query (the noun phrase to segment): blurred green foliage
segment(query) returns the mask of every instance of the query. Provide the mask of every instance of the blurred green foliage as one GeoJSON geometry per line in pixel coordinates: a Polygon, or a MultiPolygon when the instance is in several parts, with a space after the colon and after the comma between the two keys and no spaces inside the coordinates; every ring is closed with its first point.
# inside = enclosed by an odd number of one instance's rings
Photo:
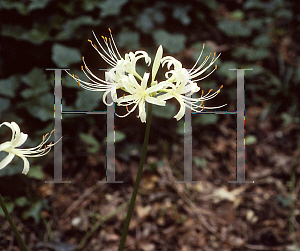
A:
{"type": "MultiPolygon", "coordinates": [[[[94,30],[100,41],[101,35],[109,36],[108,28],[112,29],[115,40],[121,54],[136,50],[145,50],[153,56],[161,43],[164,47],[164,55],[172,55],[181,60],[186,68],[192,67],[202,48],[202,43],[207,43],[202,58],[214,52],[223,53],[217,62],[218,66],[216,73],[198,84],[206,92],[211,88],[217,89],[223,83],[224,88],[216,105],[227,104],[235,104],[236,74],[228,68],[254,68],[245,72],[246,108],[254,105],[265,107],[260,119],[280,113],[284,123],[299,122],[299,118],[300,69],[299,49],[300,15],[297,11],[298,2],[290,0],[211,1],[199,0],[183,2],[177,0],[173,1],[109,0],[67,0],[63,1],[45,0],[1,0],[0,5],[1,36],[0,45],[0,112],[1,121],[15,121],[20,124],[22,131],[29,134],[32,145],[39,143],[43,134],[53,129],[54,71],[46,71],[45,68],[69,68],[71,72],[84,79],[84,76],[80,70],[82,55],[93,72],[108,67],[90,45],[87,39],[95,40],[90,31],[94,30]]],[[[67,137],[85,145],[87,153],[96,153],[101,149],[106,137],[106,123],[105,116],[98,116],[94,119],[72,114],[63,117],[65,132],[71,131],[67,137]],[[72,118],[79,118],[74,125],[72,118]],[[98,128],[91,132],[86,128],[98,128]]],[[[102,93],[87,91],[79,87],[75,81],[63,72],[62,76],[63,96],[63,111],[102,111],[106,108],[102,103],[102,93]]],[[[178,122],[172,118],[178,110],[176,103],[168,102],[166,107],[154,107],[153,112],[156,124],[161,125],[157,133],[169,133],[175,137],[183,134],[183,120],[178,122]]],[[[138,147],[133,139],[138,137],[141,126],[135,115],[116,120],[116,141],[122,142],[125,138],[132,147],[120,149],[119,154],[125,156],[138,147]],[[138,129],[132,130],[132,124],[138,129]]],[[[218,114],[205,115],[193,115],[193,125],[209,126],[218,123],[218,114]]],[[[22,161],[15,160],[10,168],[3,169],[3,175],[12,175],[22,170],[22,161]]],[[[40,179],[42,171],[35,173],[36,160],[31,159],[32,167],[28,175],[33,174],[34,178],[40,179]]],[[[26,217],[35,215],[42,206],[38,203],[26,217]]],[[[195,159],[196,166],[205,167],[205,162],[200,159],[195,159]]],[[[122,107],[117,109],[118,114],[124,114],[122,107]]],[[[250,137],[248,143],[255,143],[255,139],[250,137]]],[[[0,139],[6,135],[0,129],[0,139]]],[[[99,76],[103,78],[103,72],[99,71],[99,76]]],[[[75,143],[70,143],[71,150],[75,143]]],[[[144,71],[143,64],[139,69],[144,71]]]]}

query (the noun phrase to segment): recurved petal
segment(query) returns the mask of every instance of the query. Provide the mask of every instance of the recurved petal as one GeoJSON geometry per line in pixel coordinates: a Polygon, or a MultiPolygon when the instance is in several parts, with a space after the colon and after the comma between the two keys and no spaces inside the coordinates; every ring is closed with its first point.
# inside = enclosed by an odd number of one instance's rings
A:
{"type": "Polygon", "coordinates": [[[177,119],[177,121],[181,119],[184,115],[185,113],[185,105],[183,101],[178,100],[180,104],[180,107],[179,112],[173,117],[177,119]]]}
{"type": "Polygon", "coordinates": [[[28,136],[28,135],[21,132],[18,137],[15,138],[12,143],[14,146],[14,147],[18,147],[22,145],[27,140],[28,136]]]}
{"type": "Polygon", "coordinates": [[[0,170],[4,168],[6,166],[11,162],[15,155],[16,154],[10,153],[0,162],[0,170]]]}
{"type": "Polygon", "coordinates": [[[18,156],[21,158],[22,158],[22,159],[24,163],[24,167],[22,173],[26,175],[28,173],[30,165],[29,162],[26,157],[22,156],[18,156]]]}

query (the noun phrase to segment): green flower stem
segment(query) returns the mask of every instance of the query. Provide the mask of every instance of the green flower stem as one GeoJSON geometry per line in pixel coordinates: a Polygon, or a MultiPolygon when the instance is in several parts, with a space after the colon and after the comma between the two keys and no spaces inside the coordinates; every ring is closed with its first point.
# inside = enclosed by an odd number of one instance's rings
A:
{"type": "Polygon", "coordinates": [[[0,204],[3,210],[6,217],[10,224],[15,235],[20,246],[23,251],[29,251],[29,250],[20,234],[17,229],[7,209],[4,202],[2,197],[0,193],[0,204]]]}
{"type": "Polygon", "coordinates": [[[128,233],[129,226],[133,212],[140,181],[143,170],[143,166],[144,166],[147,149],[150,131],[151,120],[152,114],[152,104],[148,102],[148,108],[146,124],[146,129],[144,139],[140,162],[134,187],[134,188],[129,206],[126,218],[122,232],[121,238],[119,246],[118,251],[123,251],[125,247],[126,238],[128,233]]]}

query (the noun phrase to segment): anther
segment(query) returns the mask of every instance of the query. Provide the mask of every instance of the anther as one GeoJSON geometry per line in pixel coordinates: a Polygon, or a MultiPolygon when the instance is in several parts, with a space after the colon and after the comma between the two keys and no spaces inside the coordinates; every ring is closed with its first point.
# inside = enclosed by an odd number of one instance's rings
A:
{"type": "Polygon", "coordinates": [[[203,42],[203,50],[205,46],[205,45],[203,42]]]}
{"type": "Polygon", "coordinates": [[[126,106],[126,109],[128,113],[129,111],[128,106],[126,106]]]}
{"type": "Polygon", "coordinates": [[[108,29],[111,34],[111,29],[109,27],[108,29]]]}
{"type": "Polygon", "coordinates": [[[215,69],[217,69],[217,65],[215,65],[215,69]]]}
{"type": "Polygon", "coordinates": [[[213,89],[211,89],[210,88],[209,93],[213,91],[213,89]]]}
{"type": "Polygon", "coordinates": [[[223,87],[223,85],[221,85],[220,88],[221,90],[223,87]]]}
{"type": "Polygon", "coordinates": [[[92,43],[93,42],[89,39],[88,38],[88,42],[92,43]]]}
{"type": "Polygon", "coordinates": [[[76,75],[75,76],[76,78],[80,78],[76,75]]]}
{"type": "Polygon", "coordinates": [[[214,58],[216,56],[216,52],[214,52],[214,58]]]}
{"type": "Polygon", "coordinates": [[[83,66],[81,66],[81,70],[83,71],[83,66]]]}
{"type": "Polygon", "coordinates": [[[84,55],[82,58],[83,62],[84,60],[84,55]]]}
{"type": "Polygon", "coordinates": [[[80,88],[80,82],[78,80],[78,84],[80,88]]]}
{"type": "Polygon", "coordinates": [[[97,50],[97,47],[94,43],[94,46],[97,50]]]}

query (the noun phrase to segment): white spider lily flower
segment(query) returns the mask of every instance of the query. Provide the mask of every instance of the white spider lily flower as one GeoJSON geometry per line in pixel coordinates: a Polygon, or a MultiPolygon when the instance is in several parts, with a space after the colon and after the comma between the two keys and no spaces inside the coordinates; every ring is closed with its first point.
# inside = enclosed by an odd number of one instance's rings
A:
{"type": "Polygon", "coordinates": [[[103,52],[101,53],[98,49],[96,45],[90,40],[88,40],[97,52],[107,63],[113,67],[110,72],[111,73],[110,77],[115,81],[118,81],[119,78],[126,73],[131,73],[142,81],[142,77],[137,73],[135,69],[136,63],[139,59],[144,58],[147,65],[149,66],[151,62],[151,58],[148,56],[147,52],[143,51],[129,52],[127,55],[126,53],[124,58],[122,58],[119,52],[115,43],[110,28],[109,30],[110,34],[110,38],[102,36],[102,37],[107,48],[108,49],[104,49],[93,31],[93,34],[98,44],[103,52]]]}
{"type": "Polygon", "coordinates": [[[214,55],[212,59],[208,65],[203,69],[203,68],[211,56],[211,54],[205,58],[205,59],[199,67],[195,68],[197,65],[202,55],[205,45],[203,43],[203,47],[201,52],[196,62],[192,68],[192,69],[188,70],[184,68],[182,68],[182,63],[173,57],[169,56],[164,57],[161,61],[162,65],[162,68],[166,63],[169,70],[173,64],[174,69],[169,71],[165,74],[166,78],[171,82],[179,82],[183,81],[186,82],[191,81],[195,82],[200,81],[204,79],[213,73],[217,68],[217,66],[208,74],[205,76],[201,78],[195,79],[201,75],[210,67],[215,63],[221,54],[219,54],[216,58],[216,53],[214,53],[214,55]]]}
{"type": "Polygon", "coordinates": [[[87,66],[83,57],[82,59],[84,64],[84,68],[82,65],[81,69],[85,75],[90,81],[91,82],[84,81],[80,79],[77,75],[72,75],[67,71],[66,71],[73,79],[77,81],[79,86],[90,91],[104,91],[103,98],[103,100],[104,104],[109,106],[113,104],[113,102],[109,104],[106,101],[106,97],[110,92],[113,101],[117,100],[117,94],[116,90],[123,87],[122,86],[121,84],[116,82],[112,79],[110,74],[107,72],[105,72],[105,76],[107,81],[105,81],[93,74],[89,68],[87,66]]]}
{"type": "Polygon", "coordinates": [[[118,98],[116,101],[120,106],[126,106],[127,112],[125,115],[116,115],[120,117],[125,117],[134,111],[138,105],[139,109],[139,114],[138,116],[141,120],[141,122],[146,122],[145,101],[157,105],[164,106],[166,102],[159,97],[153,97],[153,94],[159,90],[172,85],[165,81],[147,88],[147,84],[149,77],[150,73],[144,73],[143,79],[139,85],[132,73],[127,76],[125,75],[121,81],[126,91],[131,94],[118,98]],[[129,111],[128,107],[129,105],[134,105],[129,111]]]}
{"type": "Polygon", "coordinates": [[[178,113],[173,117],[179,120],[184,116],[185,112],[185,107],[187,107],[192,110],[190,111],[196,112],[200,112],[204,110],[205,109],[216,109],[221,108],[227,105],[227,104],[215,107],[208,107],[203,105],[204,101],[210,100],[220,93],[220,91],[223,87],[223,84],[219,89],[219,90],[211,94],[212,90],[211,88],[208,93],[204,95],[203,91],[202,89],[202,94],[200,98],[194,98],[186,96],[186,94],[190,95],[198,89],[199,87],[195,87],[195,83],[191,82],[185,85],[182,84],[178,85],[173,85],[173,88],[169,89],[165,89],[161,91],[166,92],[168,93],[164,94],[163,94],[159,96],[158,97],[163,100],[167,100],[173,98],[174,98],[179,102],[180,106],[178,113]]]}
{"type": "Polygon", "coordinates": [[[0,163],[0,170],[9,164],[13,159],[16,156],[20,157],[24,163],[24,167],[22,173],[26,175],[28,173],[30,165],[26,157],[38,157],[46,155],[51,149],[54,144],[51,143],[47,146],[46,143],[49,139],[54,130],[50,134],[48,133],[43,136],[43,141],[37,146],[32,148],[24,149],[16,148],[21,146],[27,139],[28,135],[21,132],[19,126],[14,122],[8,123],[10,122],[3,122],[0,126],[4,125],[8,127],[12,130],[12,136],[11,140],[0,144],[0,150],[9,153],[0,163]]]}
{"type": "Polygon", "coordinates": [[[105,50],[97,38],[94,32],[93,33],[98,44],[102,50],[102,52],[100,52],[95,44],[93,44],[91,40],[88,40],[92,45],[97,52],[109,65],[114,67],[105,73],[105,77],[106,81],[96,76],[88,67],[83,56],[82,59],[84,66],[81,67],[81,69],[90,82],[84,81],[80,79],[75,75],[71,75],[67,70],[66,72],[77,81],[79,86],[90,91],[104,91],[103,100],[105,105],[112,105],[116,101],[117,97],[117,89],[124,89],[123,85],[121,84],[120,79],[129,74],[132,74],[139,79],[142,80],[142,78],[136,71],[136,63],[139,59],[144,58],[146,63],[150,66],[151,59],[145,51],[130,52],[127,54],[125,54],[125,59],[122,58],[117,48],[111,33],[111,30],[109,29],[111,38],[102,37],[107,48],[105,50]],[[113,101],[109,104],[106,101],[106,96],[110,93],[113,101]]]}

